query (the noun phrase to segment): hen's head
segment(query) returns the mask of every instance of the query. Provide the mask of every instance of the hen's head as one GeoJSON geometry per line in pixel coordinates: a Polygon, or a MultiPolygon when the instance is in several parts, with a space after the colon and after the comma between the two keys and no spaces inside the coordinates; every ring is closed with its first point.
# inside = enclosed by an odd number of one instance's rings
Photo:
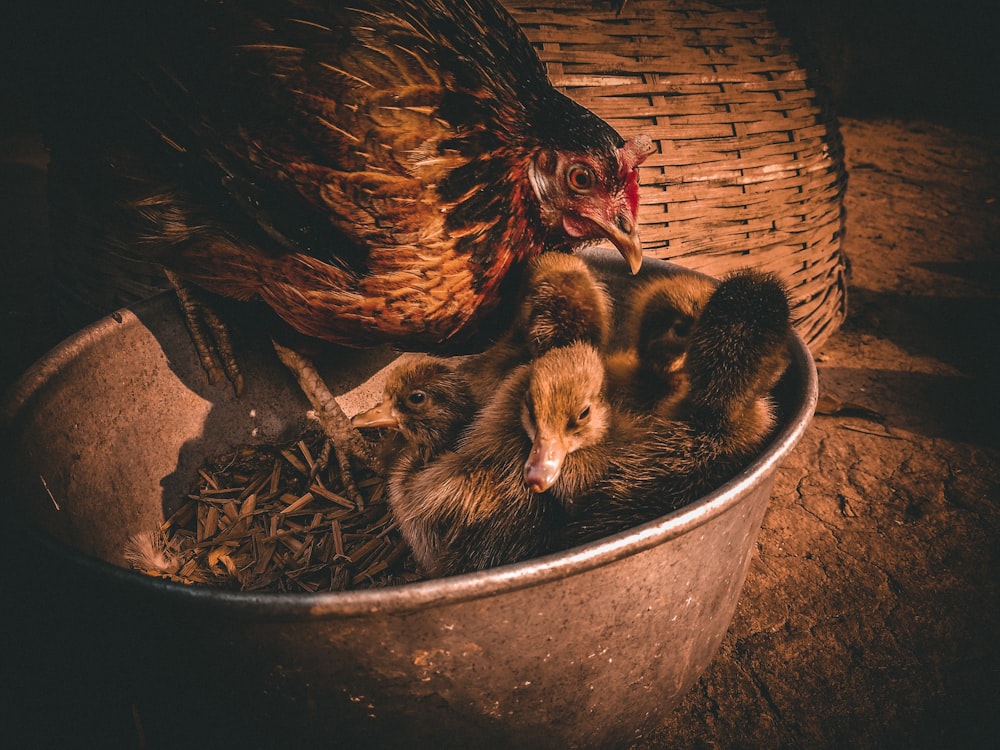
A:
{"type": "Polygon", "coordinates": [[[608,125],[583,108],[573,113],[579,119],[573,124],[562,123],[560,127],[550,126],[543,141],[528,165],[528,176],[539,205],[542,221],[550,228],[561,228],[572,246],[608,239],[613,243],[628,263],[633,274],[638,271],[642,260],[642,248],[638,231],[639,184],[638,167],[656,148],[646,135],[625,141],[608,125]]]}
{"type": "Polygon", "coordinates": [[[642,263],[642,250],[638,230],[639,166],[656,148],[647,135],[625,141],[613,127],[589,110],[553,89],[540,72],[515,83],[491,80],[490,94],[449,96],[439,112],[461,134],[441,144],[446,151],[460,155],[459,163],[437,186],[447,210],[446,227],[479,262],[490,261],[500,246],[524,260],[543,250],[569,251],[607,239],[616,246],[635,273],[642,263]]]}

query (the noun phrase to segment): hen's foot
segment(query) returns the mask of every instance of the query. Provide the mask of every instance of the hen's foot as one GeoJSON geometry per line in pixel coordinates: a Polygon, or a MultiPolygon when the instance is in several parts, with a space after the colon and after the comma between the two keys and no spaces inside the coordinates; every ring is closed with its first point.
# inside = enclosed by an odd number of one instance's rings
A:
{"type": "Polygon", "coordinates": [[[331,451],[335,455],[345,492],[353,502],[362,508],[364,501],[353,475],[352,458],[367,469],[374,471],[376,463],[372,447],[353,426],[311,362],[296,351],[283,346],[272,340],[272,344],[278,356],[288,369],[295,374],[300,386],[316,413],[317,418],[329,441],[316,464],[319,468],[325,466],[331,451]]]}
{"type": "Polygon", "coordinates": [[[228,326],[222,321],[214,310],[197,292],[174,273],[165,269],[164,274],[174,290],[181,307],[187,327],[199,357],[211,383],[217,383],[225,375],[231,382],[237,395],[241,395],[243,388],[243,378],[237,364],[228,326]]]}

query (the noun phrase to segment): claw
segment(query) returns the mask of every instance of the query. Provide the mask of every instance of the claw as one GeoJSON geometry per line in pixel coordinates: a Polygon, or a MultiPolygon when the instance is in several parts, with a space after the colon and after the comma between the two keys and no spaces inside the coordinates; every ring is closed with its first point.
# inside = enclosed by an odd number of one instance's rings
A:
{"type": "Polygon", "coordinates": [[[189,333],[210,383],[215,384],[223,377],[223,367],[226,376],[232,384],[237,396],[241,395],[244,383],[242,375],[237,364],[228,327],[208,304],[201,300],[192,288],[172,271],[164,269],[164,275],[173,288],[181,307],[189,333]]]}

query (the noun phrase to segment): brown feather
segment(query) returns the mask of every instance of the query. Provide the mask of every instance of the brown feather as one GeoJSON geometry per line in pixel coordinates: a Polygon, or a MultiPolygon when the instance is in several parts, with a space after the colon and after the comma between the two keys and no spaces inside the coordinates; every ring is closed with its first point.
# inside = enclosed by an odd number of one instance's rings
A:
{"type": "Polygon", "coordinates": [[[66,61],[48,83],[44,109],[53,157],[85,202],[91,236],[103,233],[110,245],[144,252],[187,280],[225,297],[263,300],[291,327],[309,336],[353,346],[389,342],[420,348],[446,342],[496,309],[521,266],[545,248],[570,249],[606,236],[635,252],[638,235],[622,236],[616,227],[634,225],[636,168],[648,151],[648,140],[628,145],[606,123],[554,90],[525,35],[496,0],[359,0],[346,6],[309,0],[130,2],[112,0],[91,9],[92,28],[63,28],[53,18],[53,57],[66,61]],[[555,172],[541,189],[535,163],[568,164],[576,159],[600,178],[591,195],[575,195],[555,172]]]}

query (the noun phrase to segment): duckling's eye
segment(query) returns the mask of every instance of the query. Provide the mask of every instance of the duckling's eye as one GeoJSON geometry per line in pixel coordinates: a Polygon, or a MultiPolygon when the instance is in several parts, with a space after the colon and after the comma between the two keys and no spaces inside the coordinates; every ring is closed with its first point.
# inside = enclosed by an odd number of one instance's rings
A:
{"type": "Polygon", "coordinates": [[[415,406],[419,406],[425,403],[427,396],[425,392],[418,390],[409,393],[407,400],[410,405],[415,406]]]}
{"type": "Polygon", "coordinates": [[[572,430],[578,429],[589,417],[591,409],[589,405],[582,410],[576,418],[569,418],[567,422],[567,429],[572,430]]]}
{"type": "Polygon", "coordinates": [[[581,163],[576,163],[569,167],[566,174],[566,180],[570,189],[578,193],[588,193],[593,189],[595,182],[595,176],[593,171],[588,165],[581,163]]]}
{"type": "Polygon", "coordinates": [[[678,338],[686,338],[689,336],[691,329],[691,321],[687,320],[677,320],[671,327],[669,332],[676,336],[678,338]]]}

